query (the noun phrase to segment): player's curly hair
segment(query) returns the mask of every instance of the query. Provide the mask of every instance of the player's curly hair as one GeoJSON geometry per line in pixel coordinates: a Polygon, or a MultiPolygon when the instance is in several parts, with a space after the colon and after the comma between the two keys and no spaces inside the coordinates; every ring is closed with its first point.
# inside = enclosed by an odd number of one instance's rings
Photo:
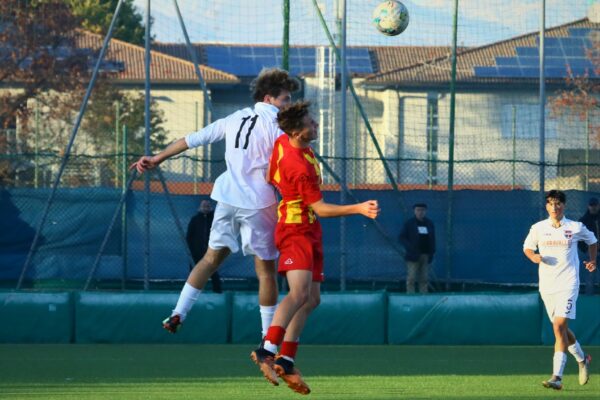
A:
{"type": "Polygon", "coordinates": [[[561,203],[566,204],[566,194],[563,192],[559,190],[550,190],[545,194],[546,203],[550,202],[550,200],[556,200],[560,202],[561,203]]]}
{"type": "Polygon", "coordinates": [[[286,90],[291,93],[296,91],[299,89],[300,85],[298,80],[290,76],[287,71],[277,68],[270,68],[268,69],[263,69],[258,76],[258,77],[251,82],[250,87],[253,99],[257,102],[262,102],[266,94],[275,97],[280,95],[282,90],[286,90]]]}
{"type": "Polygon", "coordinates": [[[303,120],[306,115],[309,115],[310,101],[297,101],[292,104],[282,109],[278,112],[277,119],[279,127],[288,134],[300,130],[304,128],[304,124],[303,120]]]}

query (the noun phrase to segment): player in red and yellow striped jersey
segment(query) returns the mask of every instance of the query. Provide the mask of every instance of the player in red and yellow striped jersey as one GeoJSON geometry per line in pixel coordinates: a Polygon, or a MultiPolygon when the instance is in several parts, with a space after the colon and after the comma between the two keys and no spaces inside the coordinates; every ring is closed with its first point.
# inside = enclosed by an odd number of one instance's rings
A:
{"type": "Polygon", "coordinates": [[[278,190],[283,198],[278,207],[278,221],[275,232],[275,240],[280,253],[278,272],[287,277],[289,292],[279,305],[262,345],[251,354],[265,376],[272,384],[278,384],[277,376],[281,377],[291,389],[299,393],[308,394],[310,390],[294,365],[299,337],[308,316],[320,303],[320,285],[323,280],[323,257],[321,225],[316,217],[332,217],[359,214],[375,219],[379,212],[377,201],[371,200],[359,204],[339,205],[324,202],[320,189],[321,175],[318,163],[310,147],[310,142],[316,139],[318,125],[310,115],[308,102],[298,102],[278,112],[278,124],[285,133],[276,140],[269,166],[268,179],[278,190]],[[280,345],[279,355],[272,360],[280,345]]]}

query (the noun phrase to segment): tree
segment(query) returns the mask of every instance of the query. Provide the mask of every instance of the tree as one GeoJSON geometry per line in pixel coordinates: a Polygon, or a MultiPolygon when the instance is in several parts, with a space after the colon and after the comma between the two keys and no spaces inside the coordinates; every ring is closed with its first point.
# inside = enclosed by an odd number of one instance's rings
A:
{"type": "MultiPolygon", "coordinates": [[[[99,49],[82,49],[77,47],[80,21],[65,2],[57,0],[2,0],[0,6],[0,83],[5,89],[0,91],[0,130],[10,128],[13,133],[12,143],[8,142],[9,134],[0,134],[0,153],[12,155],[0,161],[0,177],[7,186],[19,181],[21,185],[37,181],[39,168],[54,172],[71,134],[74,122],[81,105],[99,49]],[[47,163],[40,166],[38,154],[45,154],[47,163]]],[[[144,100],[142,96],[129,95],[116,88],[109,72],[101,72],[97,80],[72,152],[80,160],[100,159],[103,155],[115,153],[115,101],[121,100],[122,125],[126,123],[133,135],[144,128],[144,100]]],[[[157,112],[156,106],[152,105],[151,121],[153,131],[151,143],[155,147],[164,145],[165,135],[161,128],[162,115],[157,112]]],[[[129,153],[143,154],[143,135],[136,134],[130,142],[129,153]]],[[[87,162],[94,168],[103,164],[109,165],[108,169],[117,173],[112,157],[103,161],[87,162]]],[[[80,183],[89,182],[82,167],[80,183]]],[[[77,162],[74,156],[69,162],[77,162]]],[[[109,176],[104,182],[113,178],[109,176]]]]}
{"type": "Polygon", "coordinates": [[[80,24],[66,5],[59,1],[32,0],[28,1],[14,0],[5,0],[0,3],[1,26],[0,33],[0,84],[17,88],[19,90],[0,92],[0,128],[14,127],[17,117],[27,119],[27,100],[45,91],[54,90],[62,92],[81,87],[83,80],[87,75],[87,58],[74,52],[75,30],[80,24]]]}
{"type": "MultiPolygon", "coordinates": [[[[95,33],[105,35],[108,31],[118,0],[68,0],[74,15],[81,19],[83,28],[95,33]]],[[[143,24],[143,17],[136,10],[133,4],[133,0],[125,0],[122,5],[113,33],[113,37],[133,44],[143,45],[145,37],[145,28],[143,24]]]]}
{"type": "MultiPolygon", "coordinates": [[[[552,113],[556,116],[574,116],[582,120],[592,121],[596,118],[590,118],[590,116],[597,116],[600,111],[600,80],[590,78],[590,72],[600,76],[600,39],[596,32],[592,32],[589,37],[591,43],[591,47],[587,52],[587,57],[591,62],[593,70],[582,76],[574,76],[569,68],[568,72],[568,76],[565,81],[566,85],[566,89],[560,91],[551,100],[552,113]]],[[[591,125],[590,129],[595,136],[599,136],[600,132],[600,126],[591,125]]]]}

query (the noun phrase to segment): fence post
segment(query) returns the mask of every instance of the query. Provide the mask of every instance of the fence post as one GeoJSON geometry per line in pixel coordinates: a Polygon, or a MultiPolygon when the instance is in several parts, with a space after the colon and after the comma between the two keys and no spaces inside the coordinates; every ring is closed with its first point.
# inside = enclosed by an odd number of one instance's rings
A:
{"type": "MultiPolygon", "coordinates": [[[[126,290],[126,285],[128,265],[128,247],[127,226],[128,228],[127,219],[127,201],[125,198],[121,211],[121,233],[122,231],[121,240],[122,262],[122,282],[121,284],[122,290],[126,290]]],[[[128,141],[127,134],[128,132],[127,125],[123,125],[122,140],[122,157],[121,170],[122,180],[121,178],[122,186],[122,194],[128,190],[126,177],[127,173],[127,151],[128,141]]]]}
{"type": "Polygon", "coordinates": [[[120,142],[119,138],[120,128],[119,124],[120,122],[120,103],[118,100],[114,102],[115,108],[115,152],[114,150],[115,161],[114,173],[115,179],[115,188],[119,188],[119,146],[120,142]]]}
{"type": "Polygon", "coordinates": [[[516,164],[515,166],[516,160],[516,126],[517,128],[516,121],[516,107],[514,104],[512,107],[512,182],[511,189],[513,190],[515,189],[516,173],[516,164]]]}
{"type": "Polygon", "coordinates": [[[39,109],[39,102],[36,98],[35,105],[35,132],[34,155],[34,188],[38,189],[39,185],[39,177],[38,179],[39,171],[39,124],[40,120],[39,109]]]}
{"type": "Polygon", "coordinates": [[[588,191],[589,187],[589,169],[590,147],[590,124],[589,111],[590,110],[586,111],[586,122],[585,126],[586,134],[586,141],[585,162],[585,191],[588,191]]]}

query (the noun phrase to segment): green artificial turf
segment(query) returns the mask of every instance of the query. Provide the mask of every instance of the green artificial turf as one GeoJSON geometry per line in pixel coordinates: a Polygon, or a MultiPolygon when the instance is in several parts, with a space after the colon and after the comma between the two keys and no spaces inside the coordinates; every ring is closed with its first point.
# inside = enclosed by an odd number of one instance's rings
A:
{"type": "MultiPolygon", "coordinates": [[[[269,385],[249,358],[252,345],[44,345],[0,344],[0,399],[175,399],[297,399],[304,396],[291,392],[283,382],[278,388],[269,385]]],[[[559,392],[543,388],[540,382],[551,375],[553,349],[549,347],[513,346],[310,346],[300,346],[297,363],[313,392],[306,398],[323,399],[543,399],[552,398],[577,399],[600,399],[600,376],[594,375],[594,363],[590,382],[583,387],[577,383],[577,365],[570,355],[563,381],[565,388],[559,392]]],[[[600,347],[584,347],[593,357],[600,362],[600,347]]]]}

